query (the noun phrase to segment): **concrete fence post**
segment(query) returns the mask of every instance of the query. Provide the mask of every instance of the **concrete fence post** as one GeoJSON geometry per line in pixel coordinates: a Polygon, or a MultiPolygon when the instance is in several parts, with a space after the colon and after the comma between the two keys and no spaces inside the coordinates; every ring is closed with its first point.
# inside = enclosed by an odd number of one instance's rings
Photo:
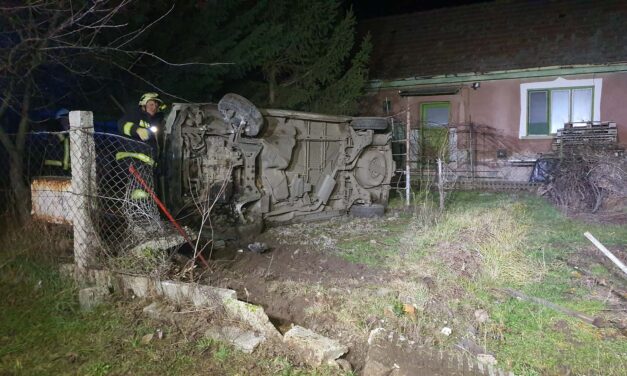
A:
{"type": "Polygon", "coordinates": [[[96,266],[98,243],[95,228],[90,215],[90,202],[96,195],[96,156],[93,132],[93,113],[88,111],[71,111],[69,115],[70,125],[70,146],[72,177],[71,185],[74,199],[72,218],[73,226],[73,245],[75,262],[79,275],[91,267],[96,266]]]}

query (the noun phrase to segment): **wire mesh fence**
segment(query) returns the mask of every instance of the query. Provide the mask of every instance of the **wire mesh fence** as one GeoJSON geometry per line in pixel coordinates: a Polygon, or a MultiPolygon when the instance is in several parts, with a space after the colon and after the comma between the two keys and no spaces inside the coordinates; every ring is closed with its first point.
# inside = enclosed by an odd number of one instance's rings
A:
{"type": "MultiPolygon", "coordinates": [[[[90,250],[88,260],[74,260],[91,266],[108,267],[123,271],[161,273],[156,266],[168,264],[163,261],[170,256],[177,246],[183,243],[183,237],[177,233],[171,224],[162,220],[156,201],[155,173],[158,167],[154,149],[151,145],[112,134],[98,133],[74,127],[68,132],[52,132],[30,133],[23,138],[23,149],[0,147],[0,195],[4,198],[5,210],[25,205],[33,219],[73,227],[75,250],[79,239],[83,239],[90,250]],[[26,191],[27,202],[19,202],[19,190],[26,191]]],[[[16,135],[9,135],[12,146],[20,144],[16,135]]]]}
{"type": "Polygon", "coordinates": [[[536,155],[524,149],[513,134],[507,134],[491,126],[469,122],[440,124],[413,120],[405,110],[389,116],[393,133],[393,152],[396,170],[396,175],[392,186],[399,190],[406,189],[406,176],[410,176],[412,187],[427,187],[438,182],[438,172],[443,173],[442,178],[447,189],[525,189],[533,188],[533,184],[528,183],[536,155]],[[438,169],[438,160],[442,160],[444,164],[438,169]]]}

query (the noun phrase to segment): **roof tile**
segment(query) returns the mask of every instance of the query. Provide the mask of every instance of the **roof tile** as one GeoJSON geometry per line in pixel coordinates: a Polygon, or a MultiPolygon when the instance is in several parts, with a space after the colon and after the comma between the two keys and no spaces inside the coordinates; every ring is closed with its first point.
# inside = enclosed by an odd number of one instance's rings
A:
{"type": "Polygon", "coordinates": [[[498,1],[366,20],[361,23],[359,28],[362,35],[368,32],[372,35],[373,48],[370,73],[372,79],[391,79],[448,74],[530,68],[549,66],[584,64],[601,64],[627,61],[627,1],[611,0],[604,1],[574,0],[537,1],[498,1]]]}

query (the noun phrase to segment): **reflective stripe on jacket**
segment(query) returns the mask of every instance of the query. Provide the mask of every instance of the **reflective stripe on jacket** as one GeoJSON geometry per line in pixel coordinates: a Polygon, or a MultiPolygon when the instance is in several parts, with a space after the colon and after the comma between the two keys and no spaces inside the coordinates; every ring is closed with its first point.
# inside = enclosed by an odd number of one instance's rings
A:
{"type": "Polygon", "coordinates": [[[59,141],[63,147],[63,155],[61,160],[52,159],[48,159],[44,160],[44,165],[49,166],[60,167],[64,170],[70,170],[70,144],[69,135],[66,133],[57,133],[56,135],[59,141]]]}
{"type": "Polygon", "coordinates": [[[116,155],[116,160],[121,160],[127,158],[133,158],[138,160],[151,166],[152,167],[154,167],[155,163],[154,159],[151,157],[143,153],[133,152],[117,152],[116,155]]]}

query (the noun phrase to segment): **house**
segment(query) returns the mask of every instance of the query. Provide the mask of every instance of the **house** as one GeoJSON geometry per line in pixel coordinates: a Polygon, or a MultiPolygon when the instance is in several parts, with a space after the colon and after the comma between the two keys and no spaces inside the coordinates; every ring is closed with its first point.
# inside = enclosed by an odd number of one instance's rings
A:
{"type": "Polygon", "coordinates": [[[551,151],[556,131],[569,122],[611,121],[617,123],[618,146],[627,146],[627,1],[538,0],[534,1],[496,1],[365,20],[360,23],[360,34],[370,33],[373,42],[368,93],[363,100],[363,112],[378,115],[394,115],[397,122],[409,122],[414,139],[426,138],[429,133],[449,123],[449,165],[468,176],[515,181],[527,181],[535,158],[551,151]]]}

